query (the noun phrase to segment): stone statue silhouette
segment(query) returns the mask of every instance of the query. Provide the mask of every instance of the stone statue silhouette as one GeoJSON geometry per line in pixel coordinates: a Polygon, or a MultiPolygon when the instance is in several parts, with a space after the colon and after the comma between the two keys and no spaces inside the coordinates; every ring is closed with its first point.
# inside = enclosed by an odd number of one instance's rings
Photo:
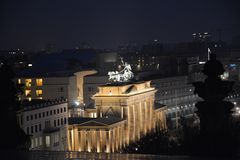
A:
{"type": "Polygon", "coordinates": [[[225,100],[225,99],[231,91],[233,86],[234,82],[230,81],[223,81],[220,76],[224,73],[224,69],[222,63],[216,59],[216,54],[212,53],[210,55],[210,59],[205,63],[204,67],[203,72],[207,77],[204,82],[194,82],[193,84],[195,87],[195,93],[204,100],[199,102],[194,106],[198,109],[196,112],[200,120],[200,133],[195,145],[195,153],[202,155],[211,155],[215,156],[220,155],[220,156],[225,155],[231,155],[233,152],[235,147],[231,129],[230,124],[231,117],[232,113],[231,111],[234,106],[231,102],[225,100]]]}

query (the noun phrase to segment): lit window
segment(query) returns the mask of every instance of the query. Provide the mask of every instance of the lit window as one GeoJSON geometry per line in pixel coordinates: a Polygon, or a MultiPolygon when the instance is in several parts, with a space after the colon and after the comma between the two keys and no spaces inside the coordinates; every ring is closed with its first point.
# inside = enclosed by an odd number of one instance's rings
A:
{"type": "Polygon", "coordinates": [[[31,87],[32,80],[30,79],[26,79],[25,82],[26,87],[31,87]]]}
{"type": "Polygon", "coordinates": [[[42,86],[43,84],[43,79],[36,79],[36,85],[38,86],[42,86]]]}
{"type": "Polygon", "coordinates": [[[46,136],[46,147],[50,147],[50,136],[46,136]]]}
{"type": "Polygon", "coordinates": [[[38,147],[38,138],[35,138],[35,147],[38,147]]]}
{"type": "Polygon", "coordinates": [[[18,79],[18,84],[21,84],[21,79],[18,79]]]}
{"type": "Polygon", "coordinates": [[[39,137],[39,146],[43,145],[42,144],[42,137],[39,137]]]}
{"type": "Polygon", "coordinates": [[[30,98],[31,94],[31,90],[25,90],[25,96],[29,96],[30,98]]]}
{"type": "Polygon", "coordinates": [[[59,141],[59,135],[57,133],[54,137],[54,143],[58,143],[59,141]]]}
{"type": "Polygon", "coordinates": [[[42,96],[42,90],[36,90],[36,96],[42,96]]]}
{"type": "Polygon", "coordinates": [[[31,139],[31,148],[34,148],[34,139],[31,139]]]}

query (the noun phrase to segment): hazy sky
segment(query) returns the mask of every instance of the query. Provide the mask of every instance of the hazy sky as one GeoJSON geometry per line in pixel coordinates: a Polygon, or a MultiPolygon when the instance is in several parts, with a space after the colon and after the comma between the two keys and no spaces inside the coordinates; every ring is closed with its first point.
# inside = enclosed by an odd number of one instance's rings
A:
{"type": "Polygon", "coordinates": [[[169,42],[190,41],[192,32],[212,32],[214,38],[217,38],[216,29],[222,29],[222,40],[230,41],[234,35],[240,34],[240,0],[1,0],[0,5],[0,17],[1,21],[0,28],[0,49],[18,48],[33,49],[39,49],[43,47],[48,43],[53,43],[58,48],[71,48],[79,45],[83,42],[89,42],[92,46],[103,48],[107,47],[110,48],[133,41],[143,43],[154,39],[158,39],[162,42],[169,42]]]}

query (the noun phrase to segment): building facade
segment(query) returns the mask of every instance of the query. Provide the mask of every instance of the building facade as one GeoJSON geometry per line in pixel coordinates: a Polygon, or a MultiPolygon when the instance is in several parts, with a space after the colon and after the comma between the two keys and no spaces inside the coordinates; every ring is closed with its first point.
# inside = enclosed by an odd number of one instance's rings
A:
{"type": "Polygon", "coordinates": [[[75,151],[102,152],[117,152],[130,143],[135,142],[148,133],[153,131],[158,124],[162,129],[166,129],[166,123],[165,112],[166,106],[164,105],[159,106],[155,105],[155,94],[157,90],[150,86],[150,81],[143,81],[141,82],[107,84],[99,87],[99,91],[92,97],[95,101],[95,105],[97,118],[70,118],[69,123],[68,137],[69,145],[69,150],[75,151]]]}
{"type": "Polygon", "coordinates": [[[83,116],[84,114],[83,91],[83,80],[86,75],[90,75],[96,73],[96,71],[92,70],[86,70],[84,71],[75,72],[73,71],[65,72],[47,73],[39,74],[33,73],[35,74],[19,74],[17,79],[16,80],[18,84],[22,84],[23,86],[23,94],[18,97],[22,100],[29,100],[29,101],[37,99],[49,100],[62,99],[67,99],[67,101],[69,112],[69,116],[83,116]]]}
{"type": "Polygon", "coordinates": [[[198,96],[194,94],[194,89],[193,85],[189,82],[188,76],[179,76],[175,77],[156,78],[152,80],[152,85],[158,90],[156,93],[156,100],[158,103],[165,104],[168,108],[166,112],[166,116],[168,121],[168,127],[171,128],[176,128],[179,126],[179,122],[181,117],[190,117],[194,116],[195,108],[195,103],[199,100],[198,96]]]}
{"type": "Polygon", "coordinates": [[[30,150],[51,150],[58,151],[67,149],[67,133],[68,113],[68,109],[66,100],[62,100],[50,101],[43,101],[33,104],[29,103],[28,105],[24,106],[22,110],[18,111],[18,119],[20,126],[27,135],[30,135],[31,139],[31,145],[30,150]]]}
{"type": "Polygon", "coordinates": [[[46,76],[30,77],[20,77],[16,80],[18,84],[23,84],[24,86],[24,93],[20,96],[21,100],[26,99],[30,101],[34,99],[52,100],[57,99],[67,99],[68,101],[68,106],[70,106],[75,105],[75,101],[77,101],[77,80],[76,76],[72,75],[68,75],[70,76],[52,76],[44,77],[46,76]]]}

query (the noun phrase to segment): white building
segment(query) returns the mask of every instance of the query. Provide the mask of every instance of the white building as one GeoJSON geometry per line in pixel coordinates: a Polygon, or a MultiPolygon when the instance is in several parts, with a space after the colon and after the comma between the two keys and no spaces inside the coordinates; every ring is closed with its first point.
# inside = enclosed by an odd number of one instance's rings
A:
{"type": "Polygon", "coordinates": [[[188,76],[177,76],[173,77],[168,77],[154,78],[152,81],[152,85],[158,90],[156,93],[155,97],[157,102],[168,106],[168,110],[167,110],[166,114],[169,124],[168,122],[170,128],[173,127],[173,128],[178,127],[180,119],[180,117],[191,117],[193,116],[196,109],[195,104],[198,100],[199,102],[199,97],[195,94],[194,93],[194,89],[193,84],[189,83],[188,76]]]}
{"type": "Polygon", "coordinates": [[[53,151],[61,150],[66,150],[67,146],[67,139],[68,109],[66,100],[57,100],[55,101],[43,101],[39,101],[34,105],[33,101],[30,103],[25,105],[22,110],[18,111],[18,119],[20,126],[28,136],[29,134],[31,138],[31,145],[30,150],[55,150],[53,151]]]}
{"type": "Polygon", "coordinates": [[[96,71],[92,70],[88,70],[84,71],[73,71],[49,73],[34,73],[30,72],[19,74],[16,80],[18,84],[23,84],[24,86],[24,91],[23,95],[19,95],[21,99],[27,99],[30,101],[34,99],[52,100],[59,99],[67,99],[68,105],[69,110],[72,110],[71,115],[79,116],[83,115],[83,111],[81,107],[80,107],[83,103],[83,79],[86,75],[90,75],[96,73],[96,71]]]}

